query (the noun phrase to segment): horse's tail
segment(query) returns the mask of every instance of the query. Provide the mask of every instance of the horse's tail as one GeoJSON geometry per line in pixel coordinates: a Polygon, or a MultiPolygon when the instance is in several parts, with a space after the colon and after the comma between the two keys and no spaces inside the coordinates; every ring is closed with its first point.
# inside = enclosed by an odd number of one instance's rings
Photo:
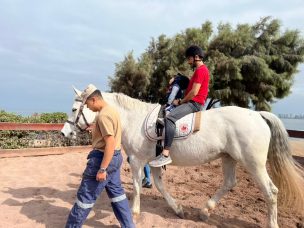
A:
{"type": "Polygon", "coordinates": [[[265,119],[270,128],[271,132],[271,136],[268,154],[268,158],[270,166],[273,176],[273,180],[275,184],[279,190],[279,197],[284,206],[295,209],[297,211],[303,213],[304,209],[304,171],[302,167],[293,159],[289,143],[288,134],[283,124],[280,119],[270,112],[260,112],[261,116],[265,119]]]}

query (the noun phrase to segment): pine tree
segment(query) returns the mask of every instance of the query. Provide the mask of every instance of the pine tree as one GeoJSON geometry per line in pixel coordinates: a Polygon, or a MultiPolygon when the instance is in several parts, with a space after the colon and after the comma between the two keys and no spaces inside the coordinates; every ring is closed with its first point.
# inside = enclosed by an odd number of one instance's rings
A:
{"type": "Polygon", "coordinates": [[[206,52],[205,63],[209,69],[211,78],[210,82],[209,95],[211,102],[209,106],[219,101],[222,105],[233,105],[260,110],[271,110],[271,102],[289,95],[298,66],[304,61],[304,43],[298,30],[288,30],[281,34],[279,21],[266,16],[253,25],[247,24],[238,24],[235,29],[229,24],[219,24],[214,34],[211,22],[207,21],[199,28],[189,28],[171,38],[161,35],[157,40],[152,39],[146,51],[136,62],[131,52],[122,63],[116,64],[115,76],[110,78],[111,91],[122,92],[137,99],[141,93],[144,100],[158,102],[165,97],[166,88],[170,77],[179,72],[191,76],[192,71],[185,61],[184,52],[188,46],[195,44],[203,48],[206,52]]]}
{"type": "Polygon", "coordinates": [[[130,52],[124,59],[121,63],[116,64],[115,77],[109,77],[109,83],[112,92],[120,92],[128,95],[135,98],[144,99],[147,97],[147,88],[149,84],[150,80],[150,75],[152,71],[152,65],[148,55],[147,54],[143,54],[141,59],[138,61],[135,60],[133,56],[133,52],[130,52]]]}

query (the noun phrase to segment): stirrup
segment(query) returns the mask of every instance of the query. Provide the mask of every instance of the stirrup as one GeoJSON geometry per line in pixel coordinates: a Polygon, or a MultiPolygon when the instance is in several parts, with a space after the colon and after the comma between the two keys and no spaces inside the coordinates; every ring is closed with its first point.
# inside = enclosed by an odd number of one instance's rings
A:
{"type": "Polygon", "coordinates": [[[156,120],[157,124],[161,124],[159,125],[164,126],[165,125],[164,120],[164,118],[157,118],[157,122],[156,120]]]}

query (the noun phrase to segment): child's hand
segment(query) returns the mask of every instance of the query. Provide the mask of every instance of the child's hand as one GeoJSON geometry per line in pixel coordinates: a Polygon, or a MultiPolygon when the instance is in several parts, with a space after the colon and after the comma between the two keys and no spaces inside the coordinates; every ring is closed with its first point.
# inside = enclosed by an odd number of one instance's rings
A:
{"type": "Polygon", "coordinates": [[[173,101],[172,104],[176,106],[180,105],[179,104],[179,100],[177,99],[173,101]]]}

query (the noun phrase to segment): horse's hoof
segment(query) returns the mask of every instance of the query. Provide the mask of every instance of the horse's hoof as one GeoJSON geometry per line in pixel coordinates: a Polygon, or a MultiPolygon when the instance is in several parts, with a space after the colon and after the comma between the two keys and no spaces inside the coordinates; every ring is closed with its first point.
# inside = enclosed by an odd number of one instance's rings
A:
{"type": "Polygon", "coordinates": [[[137,211],[132,211],[132,214],[135,215],[139,215],[141,213],[137,211]]]}
{"type": "Polygon", "coordinates": [[[181,205],[178,205],[178,209],[177,213],[176,213],[178,217],[184,219],[185,215],[184,214],[183,209],[181,205]]]}
{"type": "Polygon", "coordinates": [[[132,209],[132,213],[134,217],[134,215],[139,215],[140,213],[140,211],[136,209],[132,209]]]}
{"type": "Polygon", "coordinates": [[[138,213],[132,213],[133,216],[132,216],[134,220],[137,220],[140,216],[140,214],[138,213]]]}
{"type": "Polygon", "coordinates": [[[208,220],[210,215],[208,211],[201,211],[200,215],[200,219],[203,221],[207,221],[208,220]]]}

